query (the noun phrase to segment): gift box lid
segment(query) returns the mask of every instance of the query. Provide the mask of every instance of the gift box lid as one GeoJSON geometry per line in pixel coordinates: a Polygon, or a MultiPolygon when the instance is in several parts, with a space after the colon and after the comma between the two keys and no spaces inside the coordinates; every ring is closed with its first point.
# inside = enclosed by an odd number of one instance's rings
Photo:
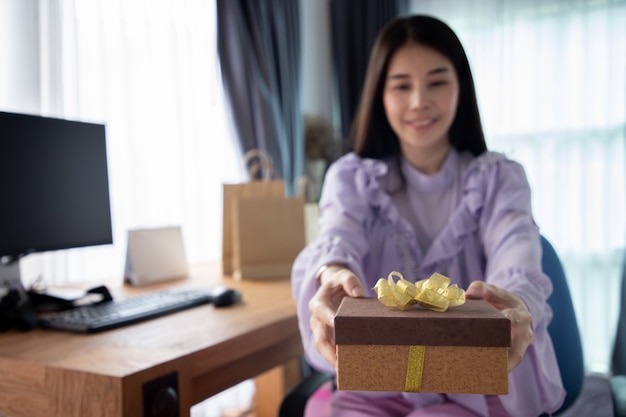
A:
{"type": "Polygon", "coordinates": [[[335,317],[335,342],[339,345],[408,345],[506,347],[510,346],[510,320],[484,300],[469,299],[462,305],[449,308],[444,312],[432,311],[416,305],[404,311],[394,307],[387,307],[374,298],[358,298],[344,297],[335,317]]]}

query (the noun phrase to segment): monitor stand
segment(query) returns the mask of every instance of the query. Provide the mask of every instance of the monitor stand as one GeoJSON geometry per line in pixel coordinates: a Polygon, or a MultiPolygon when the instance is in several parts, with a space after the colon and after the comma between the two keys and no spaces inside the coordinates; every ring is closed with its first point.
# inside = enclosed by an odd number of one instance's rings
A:
{"type": "Polygon", "coordinates": [[[38,320],[36,310],[29,301],[29,298],[25,291],[20,279],[19,257],[0,257],[0,305],[2,305],[0,312],[0,332],[15,327],[25,330],[30,330],[36,328],[38,320]]]}
{"type": "Polygon", "coordinates": [[[0,258],[0,287],[11,288],[17,288],[22,286],[21,281],[19,259],[10,259],[5,262],[5,258],[0,258]]]}

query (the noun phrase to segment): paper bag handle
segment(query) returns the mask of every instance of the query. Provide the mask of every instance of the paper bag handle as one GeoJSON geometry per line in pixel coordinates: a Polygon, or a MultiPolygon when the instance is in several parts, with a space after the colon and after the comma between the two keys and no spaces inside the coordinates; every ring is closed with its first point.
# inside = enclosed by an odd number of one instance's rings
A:
{"type": "Polygon", "coordinates": [[[262,180],[270,180],[275,178],[275,169],[271,157],[265,150],[259,149],[253,149],[248,151],[244,155],[244,164],[249,174],[251,180],[261,179],[262,180]]]}

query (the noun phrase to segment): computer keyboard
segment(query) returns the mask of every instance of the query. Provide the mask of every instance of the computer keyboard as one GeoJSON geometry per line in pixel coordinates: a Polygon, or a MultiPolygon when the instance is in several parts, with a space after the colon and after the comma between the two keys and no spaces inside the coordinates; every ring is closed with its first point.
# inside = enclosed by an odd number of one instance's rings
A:
{"type": "Polygon", "coordinates": [[[211,289],[195,288],[190,289],[181,288],[177,289],[161,290],[121,300],[116,300],[103,303],[85,306],[63,311],[40,317],[40,327],[84,333],[91,333],[115,328],[197,306],[212,302],[214,296],[211,289]]]}

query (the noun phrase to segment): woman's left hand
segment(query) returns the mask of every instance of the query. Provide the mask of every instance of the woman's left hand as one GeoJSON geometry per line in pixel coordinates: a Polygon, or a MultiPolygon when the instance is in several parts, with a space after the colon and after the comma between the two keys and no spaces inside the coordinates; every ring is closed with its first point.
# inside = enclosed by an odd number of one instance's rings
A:
{"type": "Polygon", "coordinates": [[[476,281],[471,283],[466,292],[466,297],[474,299],[482,298],[504,314],[511,322],[511,345],[508,356],[508,370],[510,372],[520,364],[529,345],[533,343],[534,337],[532,327],[532,318],[531,314],[523,300],[518,296],[508,291],[496,286],[480,281],[476,281]]]}

